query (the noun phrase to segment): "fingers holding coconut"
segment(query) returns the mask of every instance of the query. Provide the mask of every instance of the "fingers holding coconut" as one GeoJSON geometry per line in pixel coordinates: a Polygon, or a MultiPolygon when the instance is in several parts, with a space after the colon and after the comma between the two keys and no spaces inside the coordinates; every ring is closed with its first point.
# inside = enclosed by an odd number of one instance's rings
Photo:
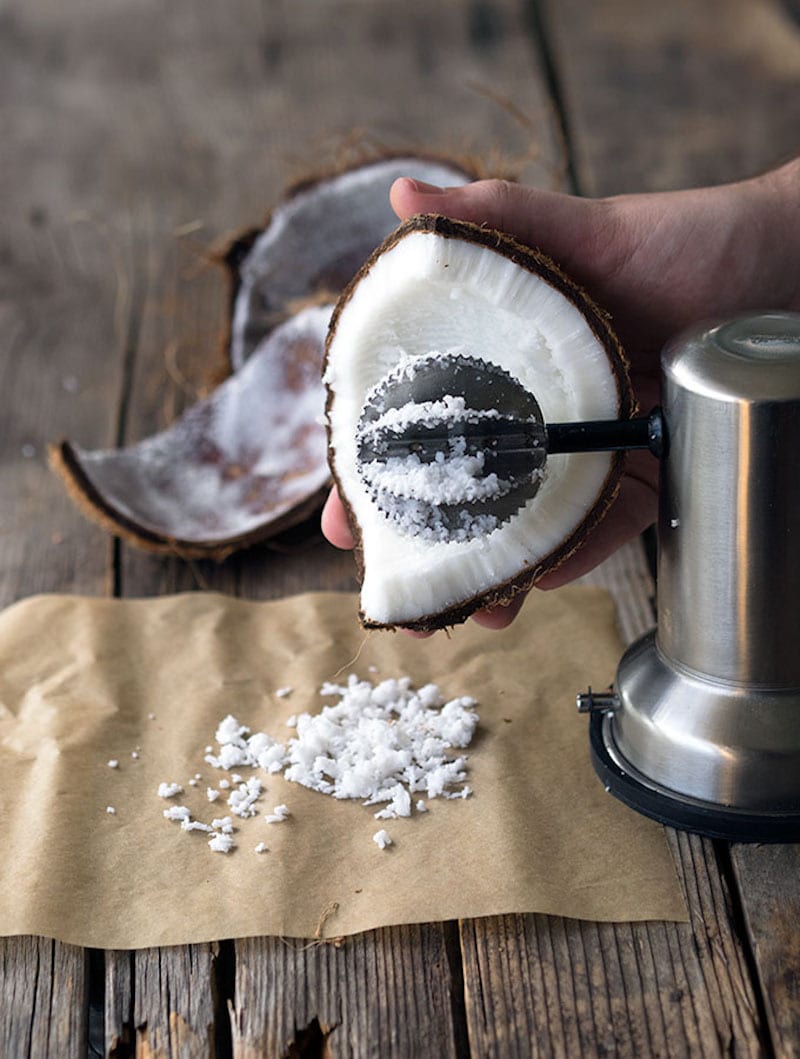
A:
{"type": "Polygon", "coordinates": [[[594,200],[530,187],[499,179],[480,180],[458,187],[441,188],[406,177],[395,180],[390,193],[392,207],[402,221],[417,214],[436,213],[507,233],[529,247],[538,247],[551,256],[583,283],[608,277],[613,241],[610,237],[615,221],[607,200],[594,200]]]}
{"type": "Polygon", "coordinates": [[[345,550],[353,550],[355,542],[349,526],[345,510],[336,487],[333,487],[328,496],[321,515],[321,529],[323,534],[331,544],[338,548],[345,550]]]}
{"type": "Polygon", "coordinates": [[[519,613],[528,595],[527,591],[521,591],[510,601],[477,611],[472,615],[472,619],[480,626],[495,631],[504,629],[511,625],[519,613]]]}
{"type": "Polygon", "coordinates": [[[633,369],[653,368],[662,345],[681,329],[701,319],[731,315],[757,304],[764,308],[788,309],[798,306],[796,226],[788,221],[796,205],[800,160],[795,160],[773,172],[728,185],[663,192],[630,194],[594,199],[537,189],[499,180],[487,180],[441,189],[402,176],[391,187],[391,204],[402,221],[417,213],[434,212],[507,232],[522,242],[550,254],[612,314],[616,331],[627,348],[639,348],[633,369]]]}
{"type": "MultiPolygon", "coordinates": [[[[321,526],[323,534],[331,544],[344,550],[351,550],[355,543],[347,521],[346,512],[335,486],[330,492],[321,515],[321,526]]],[[[517,616],[527,596],[527,592],[521,592],[508,602],[474,612],[472,616],[476,623],[486,628],[496,630],[508,627],[517,616]]],[[[428,638],[433,632],[402,630],[409,635],[419,638],[428,638]]]]}
{"type": "MultiPolygon", "coordinates": [[[[355,543],[347,522],[346,513],[335,486],[330,492],[322,512],[321,521],[322,532],[329,542],[336,547],[346,550],[352,549],[355,543]]],[[[507,603],[477,611],[472,616],[476,623],[488,629],[502,629],[508,627],[517,616],[528,593],[522,592],[507,603]]],[[[408,630],[404,630],[410,635],[420,638],[426,638],[433,633],[408,630]]]]}
{"type": "MultiPolygon", "coordinates": [[[[589,572],[609,557],[624,544],[636,538],[656,520],[658,497],[657,484],[649,480],[649,474],[642,477],[627,474],[622,480],[617,498],[604,519],[599,523],[580,548],[558,568],[537,581],[537,588],[548,590],[558,588],[589,572]]],[[[656,468],[658,462],[647,454],[637,454],[632,457],[640,461],[646,459],[656,468]]]]}
{"type": "MultiPolygon", "coordinates": [[[[657,371],[660,346],[686,321],[682,316],[673,323],[669,319],[669,273],[676,255],[668,232],[680,228],[673,238],[679,242],[686,237],[686,224],[681,220],[686,204],[681,198],[687,192],[594,199],[529,187],[497,178],[442,189],[404,176],[393,183],[389,197],[395,212],[403,221],[417,214],[435,213],[506,233],[523,244],[551,256],[579,284],[586,287],[611,314],[616,331],[626,347],[640,346],[630,373],[641,405],[645,407],[639,392],[639,373],[657,371]],[[653,229],[666,232],[661,245],[644,250],[653,229]]],[[[679,284],[685,282],[684,274],[676,279],[679,284]]],[[[709,231],[705,243],[714,235],[709,231]]]]}
{"type": "MultiPolygon", "coordinates": [[[[652,479],[652,471],[644,462],[656,466],[648,455],[636,454],[628,457],[644,465],[643,470],[651,472],[642,478],[628,475],[623,479],[616,502],[607,515],[580,549],[558,569],[540,579],[535,587],[544,590],[556,589],[586,574],[608,558],[625,543],[636,538],[655,521],[657,506],[657,485],[652,479]]],[[[332,488],[322,514],[322,532],[334,546],[344,549],[353,549],[354,541],[347,522],[346,513],[336,490],[332,488]]],[[[476,611],[472,616],[476,624],[491,630],[500,630],[510,626],[519,613],[528,595],[527,591],[521,591],[508,602],[476,611]]],[[[428,633],[414,633],[424,638],[428,633]]]]}
{"type": "MultiPolygon", "coordinates": [[[[577,551],[557,569],[538,580],[535,587],[544,590],[556,589],[588,573],[608,558],[624,544],[636,538],[656,520],[658,499],[657,462],[648,453],[632,453],[628,455],[629,468],[622,480],[617,498],[607,514],[577,551]]],[[[488,629],[498,630],[508,627],[515,619],[527,598],[528,592],[520,592],[508,602],[478,611],[472,616],[476,623],[488,629]]]]}
{"type": "MultiPolygon", "coordinates": [[[[557,569],[541,578],[536,584],[536,588],[544,590],[556,589],[586,574],[608,558],[624,544],[636,538],[656,520],[658,499],[657,462],[647,453],[632,453],[628,455],[629,468],[621,483],[618,497],[608,513],[573,556],[557,569]]],[[[521,592],[507,603],[478,611],[472,617],[476,623],[488,629],[497,630],[507,628],[515,619],[527,598],[528,592],[521,592]]]]}

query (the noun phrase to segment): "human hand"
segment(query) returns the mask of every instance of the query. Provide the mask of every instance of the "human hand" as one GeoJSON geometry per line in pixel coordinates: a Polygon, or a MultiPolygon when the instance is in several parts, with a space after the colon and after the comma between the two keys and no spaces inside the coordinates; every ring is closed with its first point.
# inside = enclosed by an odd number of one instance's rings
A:
{"type": "MultiPolygon", "coordinates": [[[[646,413],[659,401],[659,353],[665,342],[684,328],[699,321],[757,309],[800,308],[800,164],[796,162],[755,179],[719,187],[591,200],[493,180],[447,189],[434,188],[402,177],[391,190],[391,203],[401,221],[419,213],[438,213],[503,231],[549,255],[607,311],[630,360],[631,380],[642,411],[646,413]]],[[[566,563],[536,583],[539,588],[555,588],[590,570],[653,522],[657,511],[658,463],[648,452],[629,452],[617,500],[583,546],[566,563]]],[[[354,547],[341,502],[333,490],[322,514],[322,532],[338,548],[354,547]]],[[[506,605],[475,613],[474,620],[488,628],[503,628],[512,622],[525,599],[521,594],[506,605]]]]}

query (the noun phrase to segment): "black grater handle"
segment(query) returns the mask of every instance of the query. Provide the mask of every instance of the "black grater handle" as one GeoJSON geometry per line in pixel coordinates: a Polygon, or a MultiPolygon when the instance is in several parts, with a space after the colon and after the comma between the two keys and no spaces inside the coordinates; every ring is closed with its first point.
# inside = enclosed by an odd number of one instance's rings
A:
{"type": "Polygon", "coordinates": [[[647,416],[624,420],[593,421],[547,424],[547,454],[598,451],[612,451],[636,449],[647,449],[658,458],[664,453],[664,435],[663,418],[660,408],[656,408],[647,416]]]}

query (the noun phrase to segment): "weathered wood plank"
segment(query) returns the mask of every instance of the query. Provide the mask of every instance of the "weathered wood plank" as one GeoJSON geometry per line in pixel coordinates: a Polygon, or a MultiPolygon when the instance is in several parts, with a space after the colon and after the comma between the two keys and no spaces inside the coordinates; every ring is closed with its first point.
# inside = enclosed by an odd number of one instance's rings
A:
{"type": "Polygon", "coordinates": [[[131,1055],[134,1035],[134,1014],[132,1009],[133,991],[133,954],[127,951],[109,950],[104,953],[104,1018],[103,1041],[105,1054],[114,1057],[131,1055]]]}
{"type": "Polygon", "coordinates": [[[2,939],[0,946],[0,1054],[11,1057],[38,1056],[63,1056],[68,1059],[86,1056],[88,1015],[88,957],[84,950],[40,938],[19,937],[2,939]]]}
{"type": "Polygon", "coordinates": [[[237,940],[236,1002],[233,1014],[234,1055],[239,1059],[256,1059],[263,1056],[335,1055],[337,1059],[433,1056],[444,1058],[464,1054],[460,1042],[463,1029],[456,1001],[460,993],[460,967],[451,968],[448,956],[448,935],[453,925],[435,924],[376,930],[342,940],[341,947],[328,943],[304,943],[276,938],[237,940]]]}
{"type": "Polygon", "coordinates": [[[550,33],[580,189],[584,194],[601,195],[721,183],[751,175],[799,151],[800,25],[783,0],[677,0],[669,4],[631,0],[605,0],[587,5],[578,0],[539,0],[550,33]]]}
{"type": "Polygon", "coordinates": [[[210,944],[146,950],[135,953],[133,992],[134,996],[134,1019],[136,1054],[140,1056],[172,1056],[205,1058],[215,1054],[215,1021],[214,964],[219,948],[210,944]]]}
{"type": "Polygon", "coordinates": [[[541,916],[519,916],[461,924],[471,1043],[475,1054],[490,1056],[658,1056],[763,1055],[763,1046],[751,1008],[752,996],[741,998],[737,992],[738,980],[727,972],[726,955],[707,935],[718,925],[712,921],[697,922],[693,928],[677,924],[598,924],[541,916]],[[697,935],[705,942],[695,951],[697,935]]]}
{"type": "Polygon", "coordinates": [[[90,446],[114,444],[121,384],[121,366],[130,320],[129,248],[122,220],[110,209],[104,217],[97,213],[101,169],[88,163],[99,156],[98,130],[89,121],[75,121],[75,91],[80,82],[81,48],[69,33],[62,37],[43,15],[44,5],[6,3],[3,10],[0,37],[0,74],[5,113],[16,118],[4,121],[0,197],[5,209],[0,235],[0,377],[3,395],[0,442],[3,457],[0,489],[0,606],[35,592],[57,590],[102,593],[106,583],[108,555],[106,535],[85,524],[47,468],[46,444],[64,434],[79,436],[90,446]]]}
{"type": "MultiPolygon", "coordinates": [[[[0,420],[0,606],[40,591],[104,594],[109,584],[111,546],[104,534],[81,519],[46,466],[46,444],[64,434],[78,437],[91,448],[115,443],[125,350],[131,325],[130,270],[130,233],[119,195],[112,198],[116,208],[104,208],[108,133],[114,121],[101,96],[81,98],[87,55],[78,31],[79,13],[59,14],[52,4],[9,2],[0,15],[0,86],[4,107],[0,197],[4,213],[0,233],[0,374],[4,412],[0,420]]],[[[2,1014],[0,1018],[0,1053],[8,1055],[86,1055],[89,979],[86,952],[45,939],[0,939],[2,1014]]]]}
{"type": "Polygon", "coordinates": [[[800,1055],[800,844],[780,846],[731,846],[731,856],[740,890],[748,934],[752,945],[767,1016],[776,1054],[787,1059],[800,1055]]]}

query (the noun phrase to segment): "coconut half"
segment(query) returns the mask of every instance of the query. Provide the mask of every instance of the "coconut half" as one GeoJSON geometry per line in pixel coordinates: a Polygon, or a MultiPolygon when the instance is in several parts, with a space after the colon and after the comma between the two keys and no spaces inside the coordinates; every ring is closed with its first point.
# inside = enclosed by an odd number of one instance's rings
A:
{"type": "Polygon", "coordinates": [[[277,534],[310,516],[322,504],[329,482],[325,428],[323,424],[324,394],[321,377],[325,337],[331,313],[331,306],[306,308],[276,329],[262,342],[242,370],[222,383],[209,398],[193,406],[169,429],[124,449],[89,451],[64,441],[50,448],[51,463],[65,480],[70,493],[89,516],[114,533],[150,551],[220,559],[238,549],[277,534]]]}
{"type": "Polygon", "coordinates": [[[327,340],[325,374],[330,463],[355,539],[361,575],[361,618],[366,627],[406,627],[425,631],[457,623],[479,608],[509,599],[571,556],[603,516],[617,491],[623,463],[621,454],[587,453],[550,455],[535,494],[512,515],[486,522],[485,531],[441,540],[408,529],[409,521],[393,520],[378,503],[359,456],[359,425],[368,404],[398,370],[432,354],[478,359],[505,370],[537,399],[545,422],[629,418],[636,410],[624,355],[603,311],[547,257],[499,233],[442,217],[421,216],[404,223],[374,253],[338,301],[327,340]]]}
{"type": "Polygon", "coordinates": [[[447,161],[410,155],[385,158],[361,164],[332,176],[305,181],[287,193],[285,200],[271,212],[264,229],[247,232],[234,241],[224,256],[232,276],[233,302],[229,352],[232,367],[238,371],[263,338],[297,301],[307,299],[320,293],[338,295],[377,246],[392,232],[398,222],[389,202],[389,189],[396,178],[405,176],[440,185],[456,186],[470,182],[476,176],[462,166],[447,161]]]}

